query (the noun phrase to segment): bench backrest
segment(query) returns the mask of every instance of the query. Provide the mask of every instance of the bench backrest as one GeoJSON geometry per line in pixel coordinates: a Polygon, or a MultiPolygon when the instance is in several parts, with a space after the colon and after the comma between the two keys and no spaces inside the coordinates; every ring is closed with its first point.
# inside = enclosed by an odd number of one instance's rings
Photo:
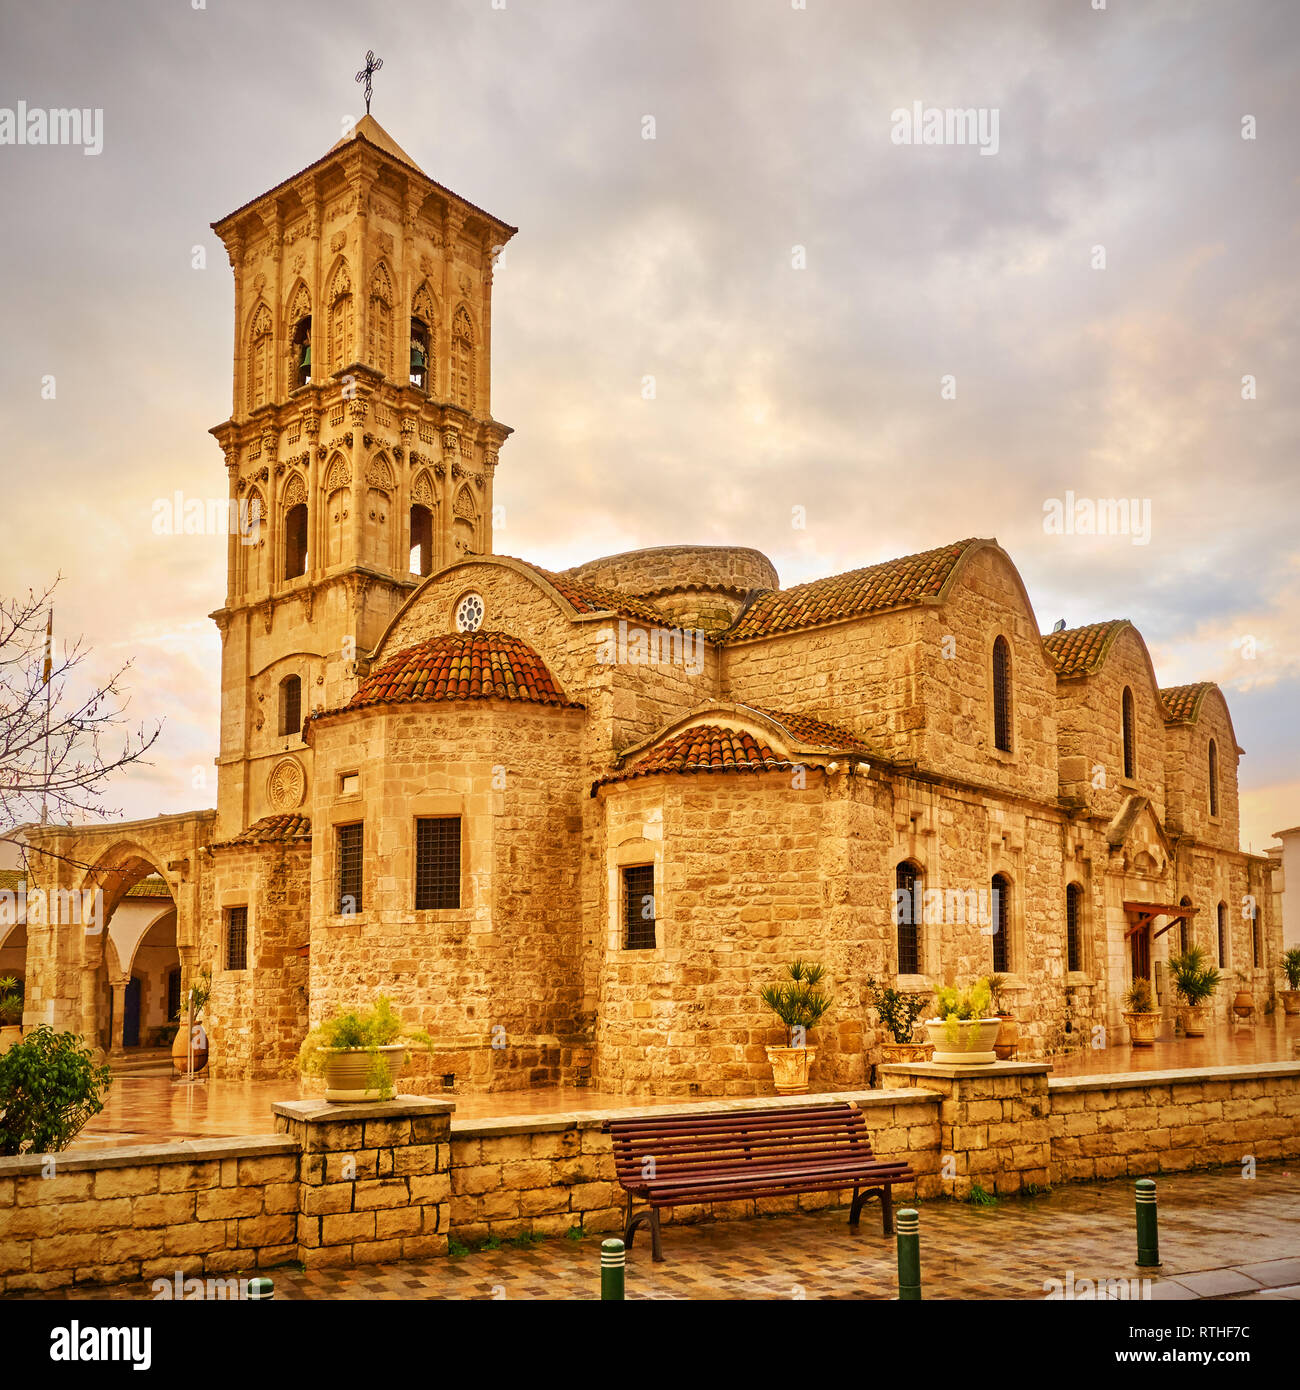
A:
{"type": "Polygon", "coordinates": [[[732,1172],[742,1178],[746,1167],[785,1160],[872,1159],[863,1113],[849,1103],[833,1103],[776,1109],[607,1120],[601,1128],[611,1134],[616,1168],[620,1181],[630,1186],[663,1177],[732,1172]]]}

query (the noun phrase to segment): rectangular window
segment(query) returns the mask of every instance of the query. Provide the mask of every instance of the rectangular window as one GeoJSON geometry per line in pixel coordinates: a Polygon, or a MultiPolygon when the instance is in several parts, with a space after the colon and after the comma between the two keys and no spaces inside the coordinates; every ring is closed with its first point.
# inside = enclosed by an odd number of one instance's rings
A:
{"type": "Polygon", "coordinates": [[[415,908],[419,910],[436,909],[455,909],[460,907],[461,853],[461,821],[459,817],[421,818],[416,820],[415,908]]]}
{"type": "Polygon", "coordinates": [[[1010,882],[1005,875],[996,874],[991,881],[991,914],[993,930],[992,945],[993,969],[995,973],[1008,973],[1011,967],[1008,934],[1010,923],[1010,882]]]}
{"type": "Polygon", "coordinates": [[[337,826],[336,854],[337,858],[338,889],[337,912],[343,915],[352,915],[362,911],[363,864],[362,823],[337,826]]]}
{"type": "Polygon", "coordinates": [[[654,949],[656,945],[656,933],[653,865],[629,866],[623,869],[623,920],[625,949],[654,949]]]}
{"type": "Polygon", "coordinates": [[[180,1014],[181,1000],[181,971],[177,968],[169,972],[167,986],[167,1018],[169,1022],[178,1020],[180,1014]]]}
{"type": "Polygon", "coordinates": [[[1255,968],[1259,968],[1262,964],[1263,951],[1262,946],[1262,907],[1255,902],[1252,906],[1252,946],[1253,964],[1255,968]]]}
{"type": "Polygon", "coordinates": [[[1067,910],[1067,969],[1072,972],[1082,971],[1082,960],[1080,930],[1080,912],[1082,889],[1076,884],[1070,884],[1067,888],[1066,902],[1067,910]]]}
{"type": "Polygon", "coordinates": [[[244,970],[247,966],[247,906],[238,906],[227,909],[226,928],[226,970],[244,970]]]}

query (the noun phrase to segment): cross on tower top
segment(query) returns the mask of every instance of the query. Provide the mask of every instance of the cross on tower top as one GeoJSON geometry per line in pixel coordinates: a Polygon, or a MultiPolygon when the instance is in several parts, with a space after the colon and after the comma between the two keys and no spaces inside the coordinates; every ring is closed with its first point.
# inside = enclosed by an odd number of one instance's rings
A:
{"type": "Polygon", "coordinates": [[[372,80],[374,73],[381,69],[383,64],[382,58],[377,59],[372,49],[366,53],[366,66],[356,74],[355,81],[359,83],[364,82],[364,93],[366,105],[366,113],[369,114],[372,95],[372,80]]]}

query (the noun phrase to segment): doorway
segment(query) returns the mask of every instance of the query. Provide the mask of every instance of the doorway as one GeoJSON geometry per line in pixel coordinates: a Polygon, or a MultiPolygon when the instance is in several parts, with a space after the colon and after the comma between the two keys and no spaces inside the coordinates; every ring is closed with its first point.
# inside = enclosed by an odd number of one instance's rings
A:
{"type": "Polygon", "coordinates": [[[124,1002],[123,1047],[138,1047],[140,1038],[140,1013],[141,983],[138,977],[132,976],[126,984],[124,1002]]]}
{"type": "Polygon", "coordinates": [[[1133,932],[1130,938],[1131,948],[1132,979],[1135,981],[1140,978],[1151,979],[1151,939],[1149,922],[1144,922],[1142,926],[1133,932]]]}

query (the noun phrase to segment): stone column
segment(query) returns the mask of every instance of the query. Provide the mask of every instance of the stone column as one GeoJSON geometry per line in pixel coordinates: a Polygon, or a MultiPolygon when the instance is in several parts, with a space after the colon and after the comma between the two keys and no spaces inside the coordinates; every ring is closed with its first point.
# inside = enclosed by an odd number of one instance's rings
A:
{"type": "Polygon", "coordinates": [[[298,1256],[307,1267],[339,1266],[446,1255],[450,1222],[450,1123],[454,1102],[399,1095],[389,1102],[334,1104],[315,1099],[274,1103],[277,1132],[290,1134],[300,1145],[299,1181],[298,1256]]]}
{"type": "Polygon", "coordinates": [[[921,1088],[940,1094],[940,1174],[942,1190],[950,1196],[965,1197],[976,1184],[990,1193],[1014,1193],[1029,1185],[1049,1187],[1050,1151],[1048,1076],[1052,1069],[1049,1063],[1000,1062],[986,1065],[954,1066],[931,1063],[890,1064],[879,1067],[884,1089],[921,1088]]]}
{"type": "Polygon", "coordinates": [[[125,977],[118,977],[111,980],[113,1007],[109,1052],[114,1055],[121,1055],[124,1050],[125,995],[129,980],[125,977]]]}

